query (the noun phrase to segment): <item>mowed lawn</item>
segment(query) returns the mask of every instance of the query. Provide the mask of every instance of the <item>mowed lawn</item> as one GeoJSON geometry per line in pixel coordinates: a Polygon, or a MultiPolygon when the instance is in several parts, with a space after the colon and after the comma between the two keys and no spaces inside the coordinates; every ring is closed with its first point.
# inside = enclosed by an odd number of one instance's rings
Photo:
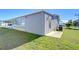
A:
{"type": "Polygon", "coordinates": [[[60,39],[52,37],[42,36],[30,33],[20,31],[9,29],[4,28],[0,28],[0,49],[10,49],[23,50],[23,49],[26,50],[74,50],[75,48],[75,50],[79,49],[79,30],[73,29],[64,29],[62,37],[60,39]]]}
{"type": "Polygon", "coordinates": [[[64,29],[62,37],[60,39],[52,37],[42,36],[32,41],[21,46],[15,49],[30,49],[33,50],[31,49],[36,50],[75,50],[73,49],[78,50],[79,48],[79,30],[73,29],[64,29]]]}
{"type": "Polygon", "coordinates": [[[7,49],[12,49],[22,45],[31,41],[41,36],[38,35],[29,33],[15,30],[4,28],[0,28],[0,49],[4,49],[2,50],[7,49]]]}

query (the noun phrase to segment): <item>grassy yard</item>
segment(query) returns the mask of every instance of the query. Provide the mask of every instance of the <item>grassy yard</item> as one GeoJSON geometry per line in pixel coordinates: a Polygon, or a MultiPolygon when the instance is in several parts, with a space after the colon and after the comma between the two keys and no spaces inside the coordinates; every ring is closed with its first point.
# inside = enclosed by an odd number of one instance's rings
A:
{"type": "Polygon", "coordinates": [[[79,30],[73,29],[64,29],[62,37],[60,39],[52,37],[42,36],[40,36],[38,35],[25,32],[23,32],[15,30],[8,29],[2,28],[0,28],[0,49],[14,49],[12,48],[17,49],[22,50],[20,49],[24,50],[23,49],[29,50],[27,49],[32,50],[68,50],[77,49],[75,50],[79,49],[79,30]]]}
{"type": "Polygon", "coordinates": [[[32,41],[21,46],[15,49],[30,49],[41,50],[39,49],[44,50],[68,50],[77,49],[75,50],[79,49],[79,30],[71,29],[64,29],[64,32],[61,38],[59,39],[52,37],[43,36],[36,39],[32,41]]]}
{"type": "Polygon", "coordinates": [[[24,44],[29,42],[39,37],[41,36],[37,35],[25,32],[15,30],[3,28],[0,28],[0,49],[12,49],[24,44]]]}

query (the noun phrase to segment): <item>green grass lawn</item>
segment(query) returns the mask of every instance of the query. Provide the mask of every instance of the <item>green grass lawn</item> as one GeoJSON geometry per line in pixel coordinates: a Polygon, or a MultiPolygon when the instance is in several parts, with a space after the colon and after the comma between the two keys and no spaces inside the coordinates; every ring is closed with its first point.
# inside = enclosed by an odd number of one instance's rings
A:
{"type": "Polygon", "coordinates": [[[3,28],[0,28],[0,49],[12,49],[24,44],[34,40],[35,39],[41,36],[38,35],[29,33],[15,30],[3,28]]]}
{"type": "Polygon", "coordinates": [[[64,29],[62,37],[60,39],[52,37],[42,36],[38,35],[25,32],[15,30],[3,28],[0,28],[0,49],[14,49],[12,48],[22,50],[24,49],[29,50],[27,49],[32,50],[71,50],[75,49],[75,50],[79,49],[79,30],[73,29],[64,29]]]}
{"type": "Polygon", "coordinates": [[[36,39],[32,41],[21,46],[15,49],[29,49],[42,50],[70,50],[77,49],[75,50],[79,49],[79,30],[71,29],[64,29],[62,37],[59,39],[52,37],[43,36],[36,39]]]}

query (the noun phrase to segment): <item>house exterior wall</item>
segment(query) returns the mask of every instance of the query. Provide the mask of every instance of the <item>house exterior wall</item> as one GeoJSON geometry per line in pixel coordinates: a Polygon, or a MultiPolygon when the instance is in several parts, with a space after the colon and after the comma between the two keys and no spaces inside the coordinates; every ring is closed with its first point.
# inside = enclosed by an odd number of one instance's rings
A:
{"type": "Polygon", "coordinates": [[[8,23],[2,22],[0,27],[10,28],[12,27],[8,25],[13,23],[8,23]]]}
{"type": "Polygon", "coordinates": [[[25,23],[26,18],[24,17],[21,17],[13,19],[15,20],[13,27],[13,29],[24,31],[26,31],[25,27],[26,29],[25,25],[26,21],[25,23]]]}
{"type": "Polygon", "coordinates": [[[56,30],[56,29],[58,26],[58,21],[57,20],[59,19],[52,19],[52,16],[48,15],[49,14],[44,14],[45,18],[45,34],[46,34],[54,30],[56,30]],[[51,29],[50,27],[51,25],[51,29]]]}
{"type": "Polygon", "coordinates": [[[4,27],[8,27],[8,23],[3,23],[2,21],[1,26],[4,27]]]}
{"type": "Polygon", "coordinates": [[[45,24],[44,19],[44,13],[40,12],[41,13],[33,14],[35,15],[26,16],[26,22],[25,20],[26,24],[25,22],[26,31],[29,32],[37,34],[44,35],[45,30],[44,32],[45,27],[44,29],[44,22],[45,24]]]}
{"type": "Polygon", "coordinates": [[[23,31],[37,34],[42,35],[44,35],[52,31],[52,30],[56,30],[57,25],[58,27],[58,23],[57,19],[52,19],[52,16],[44,12],[40,12],[33,14],[24,16],[17,18],[13,19],[15,20],[13,27],[14,29],[23,31]]]}

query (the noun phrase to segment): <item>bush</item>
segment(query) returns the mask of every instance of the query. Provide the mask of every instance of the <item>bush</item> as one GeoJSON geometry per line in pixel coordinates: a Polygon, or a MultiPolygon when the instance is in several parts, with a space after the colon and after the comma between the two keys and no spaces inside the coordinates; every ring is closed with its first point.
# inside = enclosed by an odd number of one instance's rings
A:
{"type": "Polygon", "coordinates": [[[71,24],[70,23],[66,23],[66,27],[69,28],[70,28],[71,24]]]}

